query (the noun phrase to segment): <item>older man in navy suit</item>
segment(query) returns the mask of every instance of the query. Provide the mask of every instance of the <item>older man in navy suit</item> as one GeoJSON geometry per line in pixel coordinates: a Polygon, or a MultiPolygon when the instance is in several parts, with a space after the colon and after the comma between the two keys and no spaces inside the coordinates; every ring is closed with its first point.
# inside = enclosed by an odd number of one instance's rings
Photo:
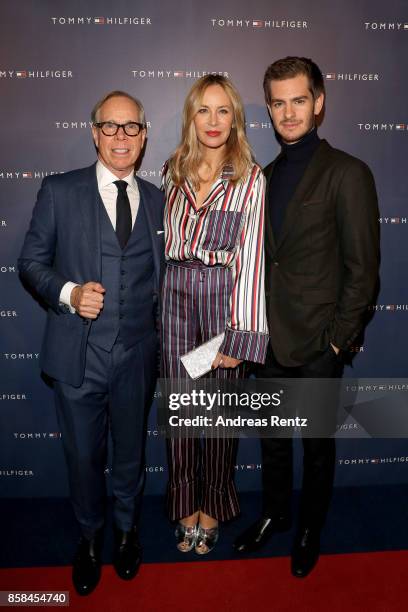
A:
{"type": "Polygon", "coordinates": [[[48,306],[47,322],[41,354],[41,367],[54,381],[57,411],[67,462],[72,503],[82,534],[73,568],[73,581],[78,594],[87,595],[97,586],[100,575],[102,535],[105,495],[105,468],[109,428],[113,439],[112,482],[113,486],[115,534],[114,566],[121,579],[132,579],[138,571],[141,557],[137,526],[144,481],[144,451],[147,413],[152,400],[156,379],[158,293],[163,250],[163,198],[157,187],[135,177],[135,165],[142,152],[146,136],[146,127],[142,103],[125,92],[113,91],[98,102],[92,113],[92,134],[98,153],[98,161],[90,167],[46,178],[41,187],[19,261],[20,276],[48,306]]]}

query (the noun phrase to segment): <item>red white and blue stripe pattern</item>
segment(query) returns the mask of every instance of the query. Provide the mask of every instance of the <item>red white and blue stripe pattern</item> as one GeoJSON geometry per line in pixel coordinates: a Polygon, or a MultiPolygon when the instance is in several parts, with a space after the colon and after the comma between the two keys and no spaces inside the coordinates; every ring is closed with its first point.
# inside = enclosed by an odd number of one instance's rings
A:
{"type": "MultiPolygon", "coordinates": [[[[228,268],[219,266],[206,266],[198,261],[173,262],[167,263],[162,292],[162,342],[163,376],[172,379],[189,378],[179,357],[224,330],[230,307],[229,298],[232,288],[232,273],[228,268]]],[[[221,521],[229,520],[239,513],[239,506],[233,478],[237,444],[237,440],[220,437],[219,438],[191,439],[170,439],[167,444],[169,472],[169,480],[167,492],[167,506],[170,519],[175,520],[189,516],[200,509],[205,513],[221,521]]],[[[208,375],[214,378],[225,379],[244,377],[244,363],[234,369],[217,369],[208,375]]]]}
{"type": "Polygon", "coordinates": [[[187,179],[181,188],[174,185],[166,164],[163,170],[162,187],[166,195],[166,204],[164,222],[166,259],[180,262],[195,260],[209,267],[221,266],[230,270],[232,275],[231,291],[228,297],[230,309],[225,325],[225,339],[220,349],[222,353],[240,359],[263,363],[265,359],[268,340],[264,287],[264,217],[265,179],[259,166],[254,165],[246,180],[240,182],[234,187],[224,175],[216,180],[202,206],[197,208],[195,194],[191,184],[187,179]]]}

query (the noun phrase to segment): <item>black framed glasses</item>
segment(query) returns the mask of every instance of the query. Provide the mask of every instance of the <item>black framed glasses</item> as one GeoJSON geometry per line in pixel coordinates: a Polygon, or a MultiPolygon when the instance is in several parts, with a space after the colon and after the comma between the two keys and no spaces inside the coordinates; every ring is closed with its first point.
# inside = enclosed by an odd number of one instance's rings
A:
{"type": "Polygon", "coordinates": [[[122,128],[127,136],[133,137],[138,136],[141,130],[145,128],[144,124],[136,122],[130,122],[123,124],[119,124],[110,121],[94,123],[94,126],[100,128],[103,134],[107,136],[113,136],[117,134],[119,128],[122,128]]]}

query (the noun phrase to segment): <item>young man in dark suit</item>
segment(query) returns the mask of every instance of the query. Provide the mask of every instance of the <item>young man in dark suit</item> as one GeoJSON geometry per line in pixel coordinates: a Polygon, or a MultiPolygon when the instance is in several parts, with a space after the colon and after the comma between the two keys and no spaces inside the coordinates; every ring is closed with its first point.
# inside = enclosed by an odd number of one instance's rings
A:
{"type": "Polygon", "coordinates": [[[160,273],[163,257],[163,195],[154,185],[135,177],[135,165],[142,152],[146,135],[144,112],[141,102],[124,92],[114,91],[104,97],[92,111],[92,134],[98,154],[98,161],[90,167],[47,178],[42,183],[19,261],[20,277],[48,306],[47,321],[41,355],[41,368],[54,382],[57,412],[67,463],[72,504],[82,533],[73,569],[73,581],[78,594],[87,595],[97,586],[100,576],[102,536],[104,519],[105,473],[108,429],[112,433],[113,447],[112,479],[115,531],[114,566],[119,577],[128,581],[136,575],[142,558],[137,529],[145,473],[144,456],[147,412],[152,401],[156,379],[158,341],[157,337],[158,295],[160,273]]]}
{"type": "MultiPolygon", "coordinates": [[[[363,328],[368,305],[372,303],[377,285],[379,258],[378,206],[374,180],[368,167],[360,160],[332,147],[317,135],[316,120],[323,110],[325,94],[322,74],[317,65],[308,58],[288,57],[269,65],[264,78],[264,93],[269,112],[282,149],[280,155],[264,169],[267,180],[265,233],[267,313],[270,337],[269,351],[264,369],[259,372],[260,378],[336,378],[342,375],[342,353],[347,351],[363,328]]],[[[333,487],[335,460],[335,440],[327,437],[303,437],[304,465],[299,521],[292,554],[292,574],[297,577],[304,577],[313,569],[319,557],[320,532],[325,520],[333,487]]],[[[263,483],[263,510],[261,518],[237,539],[233,547],[239,552],[247,552],[262,546],[273,533],[288,530],[291,524],[292,462],[292,441],[290,437],[262,439],[263,483]]],[[[331,410],[337,409],[334,401],[331,410]]]]}

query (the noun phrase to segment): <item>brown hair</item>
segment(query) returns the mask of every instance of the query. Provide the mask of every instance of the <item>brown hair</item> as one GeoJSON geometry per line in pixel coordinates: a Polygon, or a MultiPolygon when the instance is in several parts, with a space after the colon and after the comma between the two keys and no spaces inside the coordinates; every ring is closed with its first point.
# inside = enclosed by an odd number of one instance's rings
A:
{"type": "Polygon", "coordinates": [[[115,90],[108,93],[101,99],[97,102],[92,110],[91,115],[91,119],[92,123],[98,122],[98,114],[100,109],[103,105],[106,102],[110,99],[116,97],[124,97],[132,101],[137,107],[139,111],[139,122],[145,125],[145,113],[144,108],[140,100],[132,96],[126,92],[119,90],[115,90]]]}
{"type": "Polygon", "coordinates": [[[219,75],[206,75],[195,82],[188,94],[184,104],[182,119],[182,130],[181,141],[169,161],[169,169],[173,181],[176,185],[180,186],[186,178],[190,179],[196,190],[200,184],[199,167],[202,161],[202,156],[195,130],[194,119],[200,107],[205,90],[211,85],[217,85],[221,86],[230,99],[233,110],[233,125],[227,142],[226,152],[217,170],[220,172],[225,165],[233,166],[230,181],[235,184],[247,176],[253,163],[252,152],[245,133],[245,118],[242,100],[236,88],[226,77],[219,75]]]}
{"type": "Polygon", "coordinates": [[[271,101],[270,82],[274,80],[283,80],[303,74],[307,76],[309,81],[309,88],[312,94],[315,99],[325,92],[324,82],[322,74],[318,66],[309,58],[293,56],[290,56],[280,59],[269,65],[265,73],[263,83],[264,92],[266,103],[269,105],[271,101]]]}

